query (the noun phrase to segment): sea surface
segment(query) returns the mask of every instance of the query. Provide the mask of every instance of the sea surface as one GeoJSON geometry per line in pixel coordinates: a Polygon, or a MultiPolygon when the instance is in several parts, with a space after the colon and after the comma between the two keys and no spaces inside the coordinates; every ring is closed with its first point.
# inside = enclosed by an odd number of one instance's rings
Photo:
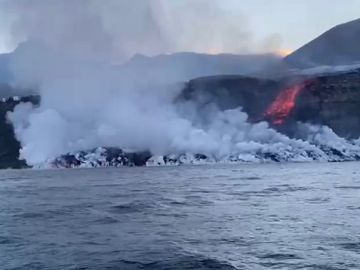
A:
{"type": "Polygon", "coordinates": [[[230,165],[104,169],[38,170],[0,170],[0,269],[162,269],[305,269],[333,270],[338,269],[360,269],[360,163],[310,163],[302,164],[230,165]]]}

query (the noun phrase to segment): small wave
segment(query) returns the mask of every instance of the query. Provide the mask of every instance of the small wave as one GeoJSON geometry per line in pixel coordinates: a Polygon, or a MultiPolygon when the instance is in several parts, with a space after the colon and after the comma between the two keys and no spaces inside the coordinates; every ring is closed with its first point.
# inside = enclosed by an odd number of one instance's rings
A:
{"type": "Polygon", "coordinates": [[[278,261],[285,260],[301,259],[303,259],[295,254],[279,253],[269,253],[264,255],[258,256],[261,259],[265,259],[280,260],[278,261]]]}
{"type": "Polygon", "coordinates": [[[18,238],[11,236],[0,236],[0,245],[5,245],[12,244],[19,240],[18,238]]]}
{"type": "Polygon", "coordinates": [[[360,186],[335,186],[335,188],[340,189],[349,189],[356,190],[360,189],[360,186]]]}
{"type": "Polygon", "coordinates": [[[262,178],[260,177],[252,176],[254,177],[248,176],[250,177],[240,177],[241,180],[262,180],[262,178]]]}
{"type": "Polygon", "coordinates": [[[154,206],[154,203],[150,201],[146,201],[136,200],[134,201],[117,204],[111,207],[109,211],[114,214],[126,214],[146,211],[154,207],[156,207],[161,206],[157,202],[154,206]]]}
{"type": "Polygon", "coordinates": [[[337,245],[346,250],[347,250],[358,253],[360,253],[360,242],[347,242],[349,243],[344,243],[337,245]]]}
{"type": "Polygon", "coordinates": [[[16,217],[24,218],[25,219],[36,219],[45,217],[45,214],[44,213],[32,212],[26,212],[24,213],[16,214],[16,217]]]}
{"type": "Polygon", "coordinates": [[[193,269],[202,270],[234,270],[238,269],[228,263],[214,259],[198,257],[194,256],[180,256],[177,258],[170,258],[159,261],[145,262],[125,260],[120,260],[111,264],[114,266],[107,266],[106,269],[140,270],[195,270],[193,269]]]}
{"type": "Polygon", "coordinates": [[[330,198],[328,197],[313,197],[315,198],[306,199],[306,203],[307,202],[311,204],[321,204],[326,203],[330,201],[330,198]]]}

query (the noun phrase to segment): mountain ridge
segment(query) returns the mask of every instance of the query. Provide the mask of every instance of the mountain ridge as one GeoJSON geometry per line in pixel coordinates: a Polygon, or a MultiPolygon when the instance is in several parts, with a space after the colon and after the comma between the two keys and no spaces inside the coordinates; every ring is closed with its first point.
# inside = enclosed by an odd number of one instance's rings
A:
{"type": "Polygon", "coordinates": [[[301,68],[308,68],[318,66],[324,66],[347,65],[360,62],[360,18],[352,21],[340,24],[328,30],[316,38],[306,44],[285,58],[284,61],[292,67],[301,68]]]}

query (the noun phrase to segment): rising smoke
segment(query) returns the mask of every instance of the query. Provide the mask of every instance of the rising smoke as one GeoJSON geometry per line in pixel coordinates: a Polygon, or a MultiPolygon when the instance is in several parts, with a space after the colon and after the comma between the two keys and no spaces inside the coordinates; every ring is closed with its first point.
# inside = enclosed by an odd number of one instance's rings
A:
{"type": "Polygon", "coordinates": [[[102,1],[98,0],[58,1],[35,0],[31,1],[21,0],[3,0],[0,7],[9,14],[13,14],[12,40],[16,44],[24,40],[40,40],[53,48],[92,58],[98,56],[102,58],[111,57],[111,61],[121,61],[137,53],[152,55],[182,51],[205,52],[226,52],[235,53],[258,52],[266,48],[265,52],[269,52],[268,48],[276,50],[281,44],[281,38],[276,34],[271,35],[263,41],[255,40],[246,16],[239,14],[232,14],[222,9],[218,0],[213,1],[201,0],[176,0],[172,1],[162,0],[112,0],[102,1]]]}
{"type": "MultiPolygon", "coordinates": [[[[174,86],[170,80],[167,86],[157,85],[150,81],[143,81],[141,73],[130,76],[111,64],[120,62],[138,52],[152,54],[182,50],[204,51],[214,48],[229,51],[241,50],[245,53],[254,42],[252,34],[236,20],[224,16],[220,9],[213,1],[191,0],[174,1],[150,0],[146,1],[140,0],[103,1],[97,0],[59,1],[37,0],[29,1],[13,0],[5,2],[5,8],[17,15],[13,30],[14,41],[25,41],[14,55],[11,64],[16,86],[36,88],[41,98],[41,104],[37,108],[30,104],[19,104],[8,117],[14,126],[16,135],[22,146],[20,155],[30,166],[45,163],[63,154],[102,146],[117,147],[131,151],[147,150],[156,155],[164,155],[174,153],[201,153],[222,160],[234,155],[242,155],[243,159],[251,161],[258,152],[280,152],[297,160],[308,158],[307,150],[321,157],[323,153],[308,142],[290,139],[268,127],[267,123],[249,124],[245,113],[240,109],[222,112],[210,104],[206,120],[196,116],[194,107],[190,104],[185,112],[172,103],[182,86],[174,86]]],[[[168,77],[165,71],[161,76],[168,77]]]]}

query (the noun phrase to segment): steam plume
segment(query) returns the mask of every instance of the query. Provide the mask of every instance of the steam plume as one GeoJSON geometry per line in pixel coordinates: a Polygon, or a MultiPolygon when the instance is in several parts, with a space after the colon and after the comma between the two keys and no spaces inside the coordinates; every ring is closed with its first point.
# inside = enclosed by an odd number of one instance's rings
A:
{"type": "Polygon", "coordinates": [[[265,122],[253,125],[247,122],[247,115],[240,109],[222,112],[210,103],[206,120],[199,117],[193,104],[185,104],[186,109],[174,105],[173,101],[181,89],[168,82],[170,86],[159,86],[150,81],[143,81],[141,75],[136,73],[131,77],[112,65],[113,62],[121,61],[138,52],[153,54],[181,50],[206,50],[216,46],[222,50],[233,51],[238,49],[246,51],[254,42],[250,31],[234,23],[233,18],[225,18],[219,8],[211,1],[174,1],[174,6],[170,5],[170,1],[148,0],[97,1],[93,0],[59,1],[36,0],[30,1],[5,1],[5,7],[19,15],[14,28],[14,39],[27,41],[15,52],[11,65],[17,85],[35,87],[42,98],[39,108],[29,104],[19,104],[9,116],[9,120],[13,123],[17,137],[22,144],[21,155],[30,166],[45,163],[65,153],[89,149],[100,146],[119,147],[126,150],[136,151],[149,150],[156,156],[174,153],[201,153],[219,159],[242,155],[244,160],[251,160],[258,152],[277,151],[289,156],[295,153],[293,160],[308,158],[307,151],[311,151],[320,157],[324,154],[308,142],[291,139],[274,131],[265,122]],[[204,25],[203,21],[212,21],[211,25],[204,25]],[[214,20],[204,20],[203,16],[214,20]],[[201,12],[193,11],[201,8],[201,12]]]}

